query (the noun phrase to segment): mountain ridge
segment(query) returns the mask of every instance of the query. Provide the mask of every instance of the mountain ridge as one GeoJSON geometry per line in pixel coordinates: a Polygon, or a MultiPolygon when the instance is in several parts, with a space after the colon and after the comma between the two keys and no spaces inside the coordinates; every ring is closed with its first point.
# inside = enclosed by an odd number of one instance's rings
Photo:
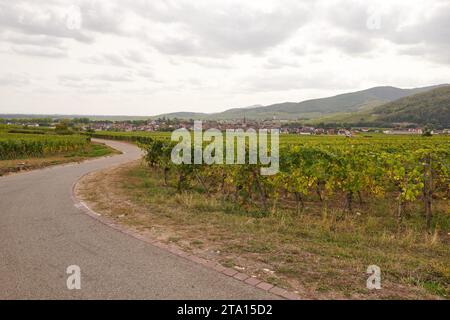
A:
{"type": "Polygon", "coordinates": [[[450,86],[444,86],[428,91],[405,97],[375,108],[372,110],[372,114],[376,116],[378,121],[391,122],[395,123],[406,122],[414,123],[424,125],[426,124],[446,127],[450,126],[450,86]]]}
{"type": "Polygon", "coordinates": [[[154,116],[151,118],[160,118],[164,117],[169,118],[205,120],[235,120],[244,118],[254,120],[268,120],[272,119],[291,120],[314,119],[329,114],[344,112],[357,112],[363,110],[369,110],[374,108],[401,98],[428,91],[444,86],[448,86],[448,84],[437,85],[408,89],[397,88],[392,86],[380,86],[358,91],[340,94],[328,97],[313,99],[297,102],[286,102],[273,104],[265,106],[254,106],[239,108],[232,108],[222,112],[212,113],[178,112],[154,116]]]}

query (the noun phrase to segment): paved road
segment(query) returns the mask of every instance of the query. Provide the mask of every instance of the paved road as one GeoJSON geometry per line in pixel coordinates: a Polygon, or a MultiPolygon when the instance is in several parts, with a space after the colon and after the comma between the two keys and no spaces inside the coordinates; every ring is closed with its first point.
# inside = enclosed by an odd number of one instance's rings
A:
{"type": "Polygon", "coordinates": [[[140,157],[140,152],[135,146],[121,142],[107,141],[108,145],[124,152],[124,154],[108,158],[98,159],[82,163],[54,167],[0,178],[0,299],[184,299],[253,299],[275,298],[273,296],[167,252],[112,229],[85,214],[75,207],[71,198],[71,186],[85,173],[134,160],[140,157]],[[70,265],[78,265],[81,269],[81,290],[68,290],[66,284],[67,277],[66,268],[70,265]]]}

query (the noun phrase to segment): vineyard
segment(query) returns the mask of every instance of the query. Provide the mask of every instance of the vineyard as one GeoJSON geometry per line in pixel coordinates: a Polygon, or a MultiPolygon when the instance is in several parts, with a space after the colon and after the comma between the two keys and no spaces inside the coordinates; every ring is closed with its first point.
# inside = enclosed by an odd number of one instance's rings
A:
{"type": "Polygon", "coordinates": [[[433,210],[432,205],[434,200],[447,200],[450,195],[450,139],[446,137],[364,137],[349,139],[338,137],[313,137],[305,139],[294,136],[282,136],[280,150],[280,172],[273,176],[260,176],[260,165],[173,165],[170,158],[174,144],[167,139],[156,138],[141,145],[146,152],[146,160],[151,167],[158,168],[164,176],[165,183],[175,185],[179,191],[200,187],[207,194],[219,194],[225,199],[247,206],[256,206],[263,212],[276,212],[280,209],[294,210],[298,215],[304,211],[305,203],[317,203],[324,207],[331,205],[340,206],[343,210],[351,212],[358,206],[377,198],[394,197],[397,203],[394,214],[399,222],[403,219],[405,208],[411,203],[422,202],[426,225],[429,229],[432,225],[433,210]]]}
{"type": "Polygon", "coordinates": [[[170,140],[170,132],[156,132],[152,133],[144,132],[124,132],[102,131],[98,131],[94,133],[90,133],[89,136],[95,138],[115,140],[119,140],[132,142],[145,143],[150,143],[155,140],[170,140]]]}
{"type": "Polygon", "coordinates": [[[275,211],[279,208],[292,208],[298,213],[302,212],[306,202],[316,202],[325,207],[331,203],[341,205],[344,210],[353,211],[355,205],[360,205],[375,197],[379,199],[389,195],[394,196],[397,202],[395,215],[400,222],[404,209],[410,203],[422,201],[427,226],[431,225],[433,199],[445,200],[450,198],[450,136],[423,137],[419,136],[402,136],[370,135],[348,138],[333,136],[323,137],[319,136],[301,137],[294,135],[280,135],[280,173],[274,176],[263,176],[259,174],[261,165],[174,165],[170,158],[175,143],[170,141],[170,133],[96,132],[95,137],[138,142],[145,151],[148,164],[152,167],[160,169],[167,184],[172,180],[180,192],[196,186],[211,194],[220,194],[225,198],[241,204],[253,204],[266,211],[275,211]]]}
{"type": "MultiPolygon", "coordinates": [[[[170,141],[170,133],[126,133],[114,132],[114,138],[135,141],[140,137],[146,137],[145,143],[137,143],[145,152],[144,161],[93,177],[86,184],[85,194],[102,213],[130,226],[141,226],[170,243],[207,259],[213,257],[221,264],[229,267],[244,268],[271,283],[295,290],[342,294],[346,297],[378,296],[391,299],[397,297],[431,297],[427,294],[448,297],[450,293],[449,253],[450,229],[449,193],[450,147],[450,136],[398,136],[367,134],[353,137],[280,135],[280,172],[274,176],[261,176],[260,165],[175,165],[170,158],[175,143],[170,141]],[[376,292],[364,291],[367,266],[374,264],[382,268],[384,289],[376,292]]],[[[96,132],[97,137],[105,137],[110,132],[96,132]]]]}
{"type": "Polygon", "coordinates": [[[83,136],[64,136],[40,134],[30,134],[12,133],[0,132],[0,160],[31,158],[31,157],[35,158],[72,151],[78,151],[84,149],[89,144],[90,138],[83,136]]]}

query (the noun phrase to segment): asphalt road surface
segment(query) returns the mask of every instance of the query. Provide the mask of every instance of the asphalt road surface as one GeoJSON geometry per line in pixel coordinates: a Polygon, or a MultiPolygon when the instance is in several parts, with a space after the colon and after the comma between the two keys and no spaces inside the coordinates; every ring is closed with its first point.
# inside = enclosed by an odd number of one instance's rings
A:
{"type": "Polygon", "coordinates": [[[7,176],[0,178],[0,299],[270,299],[275,297],[270,294],[184,259],[115,230],[93,219],[75,207],[71,195],[72,185],[83,175],[89,172],[128,162],[140,157],[140,150],[133,145],[114,141],[104,141],[109,145],[125,153],[121,155],[88,161],[80,164],[71,164],[7,176]],[[68,276],[65,271],[69,265],[78,265],[81,270],[81,290],[69,290],[66,283],[68,276]]]}

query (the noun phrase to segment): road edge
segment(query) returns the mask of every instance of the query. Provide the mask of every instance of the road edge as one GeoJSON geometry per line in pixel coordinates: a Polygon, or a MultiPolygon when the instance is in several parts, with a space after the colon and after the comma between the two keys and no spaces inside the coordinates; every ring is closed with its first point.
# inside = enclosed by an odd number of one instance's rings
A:
{"type": "MultiPolygon", "coordinates": [[[[71,198],[75,207],[92,218],[105,225],[117,231],[139,240],[184,259],[190,261],[221,274],[227,276],[231,279],[239,281],[247,285],[263,291],[268,292],[284,299],[291,300],[299,300],[303,299],[299,295],[277,286],[271,284],[261,280],[256,277],[247,275],[232,268],[225,267],[216,262],[199,257],[188,253],[175,246],[164,243],[158,240],[146,237],[139,233],[117,223],[111,219],[96,212],[92,209],[83,201],[76,196],[76,188],[79,182],[88,175],[106,169],[111,169],[120,165],[113,165],[113,166],[99,170],[95,170],[84,174],[77,179],[72,185],[71,192],[71,198]]],[[[119,164],[122,165],[128,163],[128,162],[119,164]]]]}

